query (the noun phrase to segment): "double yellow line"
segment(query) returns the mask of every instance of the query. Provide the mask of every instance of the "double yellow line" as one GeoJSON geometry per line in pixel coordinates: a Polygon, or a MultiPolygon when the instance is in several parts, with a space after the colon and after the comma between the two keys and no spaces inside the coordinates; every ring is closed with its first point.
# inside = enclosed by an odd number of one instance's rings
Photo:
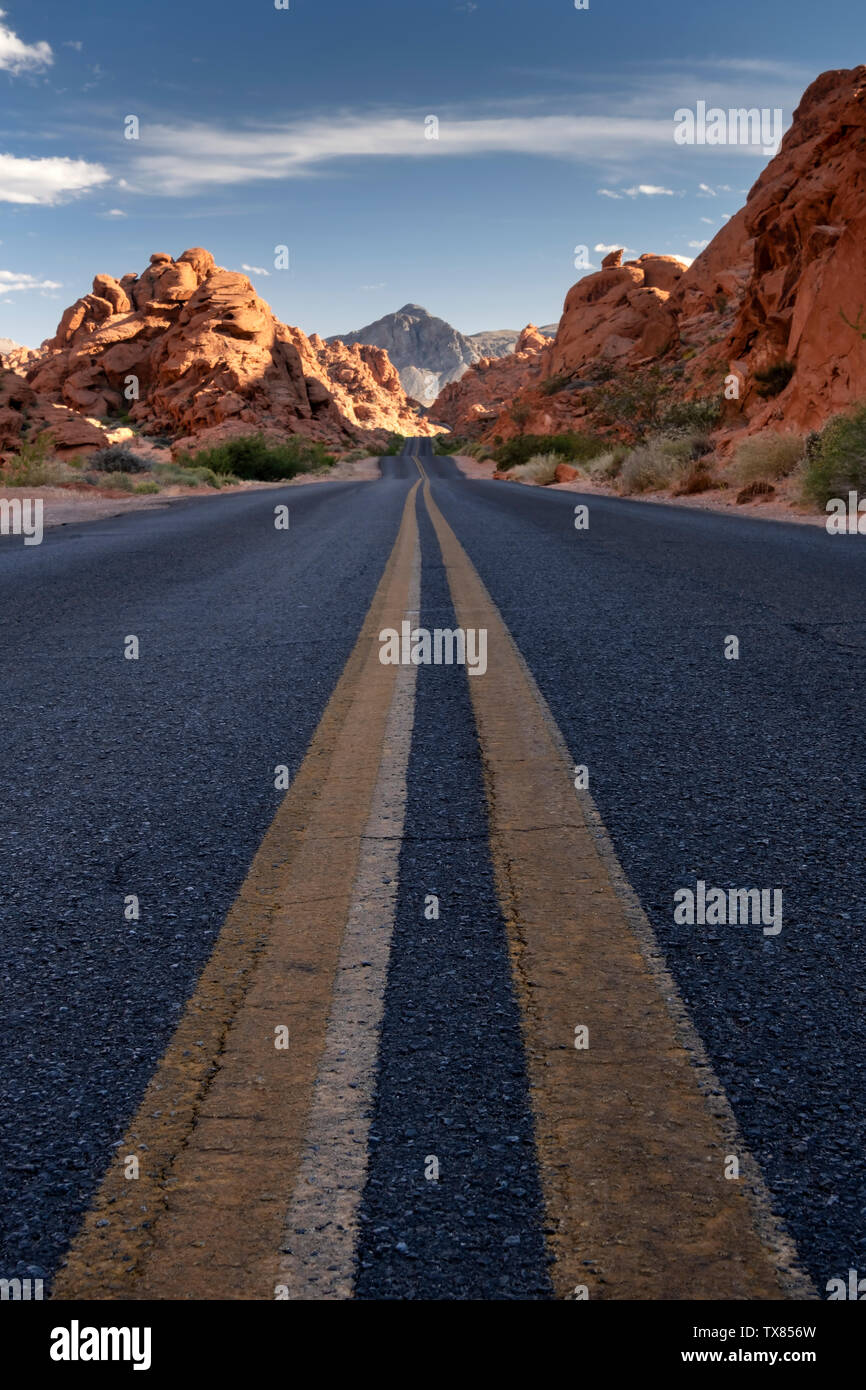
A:
{"type": "MultiPolygon", "coordinates": [[[[571,760],[556,725],[495,604],[432,497],[429,476],[415,455],[420,476],[407,496],[398,537],[359,637],[295,779],[262,843],[193,996],[56,1283],[61,1298],[272,1298],[286,1243],[286,1214],[298,1183],[329,1031],[339,961],[374,799],[388,752],[388,718],[395,696],[395,668],[379,663],[378,633],[409,611],[418,544],[415,508],[419,485],[436,532],[459,625],[488,629],[488,673],[469,682],[484,771],[491,851],[521,1012],[555,1292],[559,1298],[687,1299],[808,1297],[814,1295],[767,1194],[587,794],[574,791],[571,760]],[[289,1048],[275,1047],[275,1029],[288,1027],[289,1048]],[[128,1156],[138,1158],[139,1178],[127,1178],[128,1156]]],[[[345,1296],[351,1288],[352,1212],[362,1172],[350,1197],[340,1193],[338,1269],[322,1296],[345,1296]]],[[[356,1161],[364,1133],[347,1125],[341,1141],[356,1161]]]]}

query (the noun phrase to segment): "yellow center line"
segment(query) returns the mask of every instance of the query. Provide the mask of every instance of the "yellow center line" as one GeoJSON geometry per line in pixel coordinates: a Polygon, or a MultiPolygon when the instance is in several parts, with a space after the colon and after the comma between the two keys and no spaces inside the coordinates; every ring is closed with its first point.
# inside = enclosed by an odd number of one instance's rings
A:
{"type": "Polygon", "coordinates": [[[415,511],[416,482],[406,500],[398,536],[359,636],[299,770],[256,855],[197,986],[55,1283],[55,1298],[274,1299],[288,1201],[298,1179],[313,1092],[324,1048],[336,973],[379,773],[397,670],[380,662],[378,635],[382,627],[398,625],[409,607],[418,541],[415,511]]]}
{"type": "Polygon", "coordinates": [[[666,973],[645,918],[637,932],[634,905],[611,851],[602,849],[603,827],[590,825],[591,806],[574,792],[572,764],[561,735],[489,593],[432,498],[429,481],[423,493],[440,545],[459,626],[487,629],[488,672],[469,683],[484,768],[491,850],[522,1016],[556,1295],[565,1298],[646,1299],[766,1299],[815,1296],[790,1240],[771,1210],[757,1167],[746,1149],[722,1092],[666,973]],[[739,1179],[729,1179],[731,1156],[737,1160],[739,1179]]]}

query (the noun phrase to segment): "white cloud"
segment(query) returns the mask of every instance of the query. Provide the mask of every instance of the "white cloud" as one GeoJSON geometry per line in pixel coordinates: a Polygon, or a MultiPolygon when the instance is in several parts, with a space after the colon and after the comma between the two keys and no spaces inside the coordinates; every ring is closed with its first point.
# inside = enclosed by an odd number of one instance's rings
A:
{"type": "Polygon", "coordinates": [[[692,249],[701,250],[709,245],[709,240],[705,239],[706,240],[693,240],[688,242],[688,246],[692,249]]]}
{"type": "Polygon", "coordinates": [[[642,184],[624,190],[625,194],[630,197],[645,196],[674,196],[674,191],[662,186],[642,184]]]}
{"type": "Polygon", "coordinates": [[[359,286],[360,291],[376,291],[384,289],[386,286],[386,282],[382,282],[375,284],[364,284],[359,286]]]}
{"type": "Polygon", "coordinates": [[[122,210],[117,208],[113,208],[108,211],[106,215],[110,217],[117,217],[124,218],[128,215],[122,210]]]}
{"type": "Polygon", "coordinates": [[[83,47],[82,41],[78,40],[71,40],[69,41],[64,41],[63,46],[68,47],[76,51],[81,51],[83,47]]]}
{"type": "Polygon", "coordinates": [[[672,148],[671,119],[613,116],[578,116],[568,115],[453,118],[440,114],[439,139],[426,139],[424,120],[386,114],[300,121],[280,126],[229,129],[201,123],[149,126],[147,149],[137,154],[132,182],[137,190],[181,194],[210,187],[308,176],[324,164],[349,160],[399,157],[422,158],[466,157],[474,155],[521,154],[587,163],[631,159],[649,150],[672,148]]]}
{"type": "Polygon", "coordinates": [[[597,243],[594,247],[594,252],[608,254],[614,251],[622,250],[624,254],[631,254],[633,248],[629,248],[620,243],[607,244],[597,243]]]}
{"type": "Polygon", "coordinates": [[[7,154],[0,154],[0,201],[22,204],[52,205],[78,195],[109,180],[109,175],[101,165],[63,157],[33,158],[20,158],[7,154]]]}
{"type": "Polygon", "coordinates": [[[254,274],[267,277],[270,273],[266,268],[258,267],[242,263],[241,269],[249,274],[254,274]]]}
{"type": "Polygon", "coordinates": [[[4,270],[0,270],[0,294],[24,291],[60,289],[63,283],[46,279],[40,280],[28,274],[4,270]]]}
{"type": "Polygon", "coordinates": [[[714,219],[707,217],[702,216],[699,220],[704,223],[710,225],[714,225],[714,219]]]}
{"type": "Polygon", "coordinates": [[[16,74],[26,71],[37,71],[53,64],[53,54],[50,45],[43,40],[30,45],[23,41],[2,22],[6,15],[6,11],[0,10],[0,69],[16,74]]]}
{"type": "Polygon", "coordinates": [[[614,191],[604,188],[596,190],[599,196],[604,196],[613,199],[621,199],[622,195],[614,191]]]}

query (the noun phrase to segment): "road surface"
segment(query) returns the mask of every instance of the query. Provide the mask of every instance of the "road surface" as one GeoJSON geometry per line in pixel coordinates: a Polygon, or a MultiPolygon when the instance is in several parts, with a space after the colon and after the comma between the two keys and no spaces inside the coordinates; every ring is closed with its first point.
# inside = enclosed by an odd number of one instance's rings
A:
{"type": "Polygon", "coordinates": [[[863,1099],[866,1044],[863,679],[866,548],[857,537],[694,510],[467,479],[417,439],[371,483],[327,483],[222,497],[47,531],[40,547],[0,537],[5,782],[0,843],[2,1277],[46,1277],[56,1298],[810,1298],[866,1262],[863,1099]],[[781,891],[782,925],[675,922],[675,893],[697,886],[781,891]],[[422,629],[485,633],[484,665],[382,663],[383,632],[422,629]]]}

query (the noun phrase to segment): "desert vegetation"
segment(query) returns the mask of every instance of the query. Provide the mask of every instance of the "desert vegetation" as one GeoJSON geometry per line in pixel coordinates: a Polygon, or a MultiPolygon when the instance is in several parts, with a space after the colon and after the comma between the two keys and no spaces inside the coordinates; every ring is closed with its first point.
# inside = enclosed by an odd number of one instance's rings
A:
{"type": "Polygon", "coordinates": [[[321,443],[298,435],[275,443],[259,433],[227,440],[220,444],[191,453],[183,453],[173,460],[160,460],[134,451],[127,443],[113,444],[84,456],[61,459],[56,456],[54,441],[49,431],[43,431],[32,438],[25,438],[0,474],[0,484],[6,487],[91,487],[147,495],[176,486],[218,489],[245,481],[280,482],[304,473],[318,473],[331,467],[336,460],[321,443]]]}

